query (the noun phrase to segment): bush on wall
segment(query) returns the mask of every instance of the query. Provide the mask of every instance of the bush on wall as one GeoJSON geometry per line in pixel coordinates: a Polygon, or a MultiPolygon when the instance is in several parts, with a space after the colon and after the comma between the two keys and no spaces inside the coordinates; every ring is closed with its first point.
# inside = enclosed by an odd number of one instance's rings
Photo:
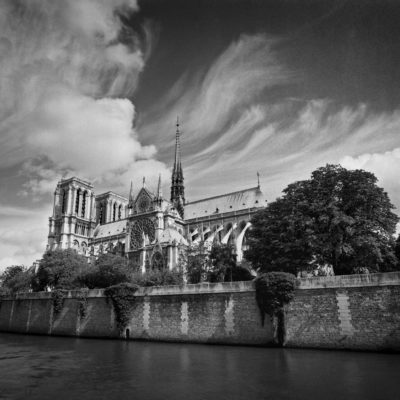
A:
{"type": "Polygon", "coordinates": [[[260,276],[255,280],[256,294],[256,300],[261,313],[262,323],[264,325],[266,314],[270,315],[275,331],[275,339],[278,344],[282,345],[284,341],[285,330],[284,325],[284,306],[290,302],[294,298],[295,282],[295,276],[289,273],[281,272],[270,272],[260,276]]]}
{"type": "Polygon", "coordinates": [[[52,296],[53,304],[53,315],[55,315],[59,314],[62,310],[64,302],[64,300],[67,295],[68,291],[60,289],[59,289],[52,291],[51,296],[52,296]]]}
{"type": "Polygon", "coordinates": [[[134,295],[139,286],[128,283],[121,283],[116,285],[106,288],[104,292],[106,296],[110,298],[114,307],[116,320],[118,329],[121,334],[124,329],[129,323],[132,316],[133,308],[135,297],[134,295]]]}

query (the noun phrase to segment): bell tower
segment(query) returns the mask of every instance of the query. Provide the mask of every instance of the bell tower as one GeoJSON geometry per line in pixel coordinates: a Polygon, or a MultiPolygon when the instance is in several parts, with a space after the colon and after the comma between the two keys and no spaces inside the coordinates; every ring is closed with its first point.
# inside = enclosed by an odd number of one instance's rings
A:
{"type": "Polygon", "coordinates": [[[75,177],[68,179],[63,179],[58,182],[54,195],[54,200],[53,213],[49,220],[49,230],[47,250],[74,248],[79,252],[85,254],[87,250],[88,240],[92,233],[95,226],[95,208],[94,210],[95,199],[93,187],[90,183],[75,177]]]}
{"type": "Polygon", "coordinates": [[[184,186],[184,179],[182,169],[181,161],[180,138],[179,123],[179,119],[177,116],[176,129],[175,157],[172,175],[171,190],[171,202],[175,207],[179,213],[182,219],[184,217],[184,207],[185,203],[184,186]]]}

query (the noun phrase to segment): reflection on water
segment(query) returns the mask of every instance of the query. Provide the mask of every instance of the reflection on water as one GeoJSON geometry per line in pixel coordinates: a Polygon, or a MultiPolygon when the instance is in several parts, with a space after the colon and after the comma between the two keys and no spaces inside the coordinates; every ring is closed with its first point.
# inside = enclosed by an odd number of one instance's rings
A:
{"type": "Polygon", "coordinates": [[[68,399],[164,399],[211,399],[269,399],[273,400],[286,399],[353,399],[400,399],[397,381],[400,368],[400,355],[343,352],[278,349],[141,342],[132,342],[0,334],[0,399],[59,400],[68,399]]]}

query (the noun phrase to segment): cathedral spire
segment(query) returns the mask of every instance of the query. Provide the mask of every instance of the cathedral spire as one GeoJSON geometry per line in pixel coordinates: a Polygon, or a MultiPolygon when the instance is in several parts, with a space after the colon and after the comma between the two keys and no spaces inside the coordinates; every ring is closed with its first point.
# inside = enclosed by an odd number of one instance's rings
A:
{"type": "Polygon", "coordinates": [[[181,161],[180,136],[180,131],[179,129],[180,125],[179,121],[179,117],[177,117],[176,126],[175,157],[172,176],[171,189],[171,203],[178,209],[181,216],[183,219],[183,205],[185,204],[184,187],[184,181],[182,168],[181,161]],[[177,204],[181,204],[180,208],[177,204]]]}
{"type": "Polygon", "coordinates": [[[180,127],[179,120],[179,116],[177,116],[176,125],[176,138],[175,151],[175,155],[174,170],[180,167],[181,165],[181,161],[180,142],[180,136],[179,125],[180,127]]]}
{"type": "Polygon", "coordinates": [[[130,191],[129,193],[128,208],[133,208],[134,199],[133,198],[133,189],[132,180],[131,182],[130,191]]]}
{"type": "Polygon", "coordinates": [[[157,191],[157,198],[162,198],[162,193],[161,178],[161,174],[159,174],[159,177],[157,191]]]}

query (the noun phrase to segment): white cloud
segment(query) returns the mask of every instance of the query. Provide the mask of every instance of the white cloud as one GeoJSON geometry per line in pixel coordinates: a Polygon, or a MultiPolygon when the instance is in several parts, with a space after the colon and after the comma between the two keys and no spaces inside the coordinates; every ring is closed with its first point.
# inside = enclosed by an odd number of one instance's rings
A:
{"type": "Polygon", "coordinates": [[[21,172],[28,178],[21,193],[39,196],[52,189],[59,176],[69,173],[101,181],[132,169],[137,160],[153,160],[156,150],[154,146],[142,146],[136,133],[132,126],[135,115],[134,105],[124,97],[132,95],[136,87],[138,77],[144,66],[143,47],[133,31],[129,33],[129,40],[121,42],[118,36],[123,26],[118,14],[138,11],[137,1],[131,0],[35,0],[19,4],[9,0],[0,3],[0,86],[0,167],[24,166],[21,172]]]}
{"type": "Polygon", "coordinates": [[[45,250],[47,240],[48,228],[48,217],[51,212],[51,204],[48,203],[39,209],[33,210],[25,208],[15,207],[4,205],[0,205],[0,216],[1,220],[0,231],[0,273],[7,267],[11,265],[21,264],[29,266],[36,260],[41,258],[45,250]]]}
{"type": "Polygon", "coordinates": [[[378,184],[384,188],[388,193],[397,210],[400,210],[400,194],[399,175],[398,171],[400,170],[400,147],[383,153],[371,153],[362,154],[356,157],[346,156],[341,160],[341,164],[348,169],[363,169],[374,173],[378,180],[378,184]]]}
{"type": "MultiPolygon", "coordinates": [[[[150,121],[140,128],[145,136],[157,140],[156,134],[163,130],[175,120],[177,115],[182,116],[182,125],[186,141],[196,148],[196,152],[218,140],[220,132],[228,127],[233,121],[238,119],[244,110],[250,108],[265,89],[288,83],[293,79],[293,74],[278,61],[274,47],[278,42],[263,35],[242,35],[238,40],[234,42],[217,58],[204,75],[191,78],[186,74],[172,87],[170,92],[156,104],[153,110],[142,119],[150,121]]],[[[158,143],[160,147],[164,144],[158,143]]]]}

